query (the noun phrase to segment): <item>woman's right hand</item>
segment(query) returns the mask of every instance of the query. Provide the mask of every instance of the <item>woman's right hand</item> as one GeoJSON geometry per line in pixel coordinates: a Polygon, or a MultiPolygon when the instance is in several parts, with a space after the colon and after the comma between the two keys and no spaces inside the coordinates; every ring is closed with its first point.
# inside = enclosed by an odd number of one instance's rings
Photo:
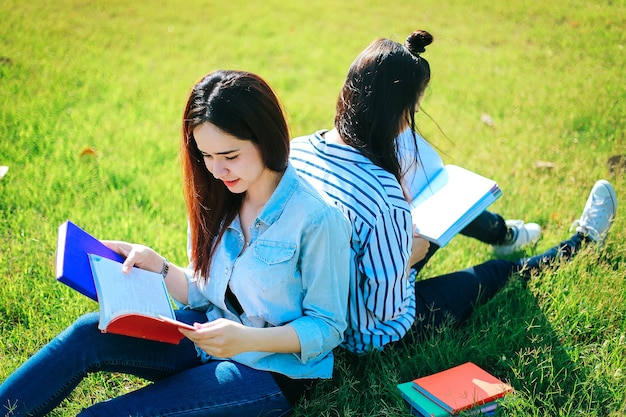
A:
{"type": "Polygon", "coordinates": [[[163,265],[163,257],[155,251],[147,246],[120,241],[103,240],[102,243],[106,246],[125,257],[126,257],[122,267],[123,272],[127,273],[131,271],[134,266],[146,270],[154,272],[161,272],[163,265]]]}

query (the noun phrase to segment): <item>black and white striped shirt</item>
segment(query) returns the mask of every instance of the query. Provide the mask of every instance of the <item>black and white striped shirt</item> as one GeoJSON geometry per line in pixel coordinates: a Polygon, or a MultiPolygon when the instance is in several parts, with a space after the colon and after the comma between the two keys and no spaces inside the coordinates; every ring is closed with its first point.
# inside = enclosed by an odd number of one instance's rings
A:
{"type": "Polygon", "coordinates": [[[377,166],[355,149],[346,145],[326,143],[322,136],[326,131],[319,131],[312,135],[293,139],[291,143],[290,162],[302,177],[306,179],[342,211],[352,224],[350,279],[350,289],[348,311],[348,327],[344,339],[343,347],[355,352],[363,352],[374,349],[381,349],[387,344],[401,339],[410,328],[415,318],[414,278],[406,274],[412,242],[412,221],[408,205],[398,182],[392,174],[377,166]]]}

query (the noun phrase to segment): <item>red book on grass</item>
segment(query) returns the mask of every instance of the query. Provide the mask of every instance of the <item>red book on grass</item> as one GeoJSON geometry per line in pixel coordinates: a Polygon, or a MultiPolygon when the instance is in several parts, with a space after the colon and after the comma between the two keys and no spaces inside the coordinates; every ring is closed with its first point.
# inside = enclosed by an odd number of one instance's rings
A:
{"type": "Polygon", "coordinates": [[[463,411],[496,400],[513,391],[512,387],[471,362],[466,363],[425,377],[418,378],[413,381],[414,387],[453,415],[463,411]]]}

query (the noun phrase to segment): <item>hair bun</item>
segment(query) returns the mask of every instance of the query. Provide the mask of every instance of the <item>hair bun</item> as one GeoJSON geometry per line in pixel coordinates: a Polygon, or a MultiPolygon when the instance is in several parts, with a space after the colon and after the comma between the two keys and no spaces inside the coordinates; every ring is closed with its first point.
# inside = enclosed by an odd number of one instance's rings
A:
{"type": "Polygon", "coordinates": [[[431,44],[433,40],[432,36],[429,32],[422,30],[417,30],[412,33],[408,35],[405,41],[405,46],[412,54],[417,56],[425,51],[425,47],[431,44]]]}

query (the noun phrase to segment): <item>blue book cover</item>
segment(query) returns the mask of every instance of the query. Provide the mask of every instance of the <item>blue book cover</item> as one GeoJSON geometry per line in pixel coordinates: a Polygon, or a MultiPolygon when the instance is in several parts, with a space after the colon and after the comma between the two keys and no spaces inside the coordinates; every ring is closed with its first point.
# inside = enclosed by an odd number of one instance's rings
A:
{"type": "Polygon", "coordinates": [[[410,406],[414,415],[425,417],[448,417],[452,415],[429,398],[413,387],[413,382],[409,381],[409,382],[402,383],[397,386],[403,398],[410,406]]]}
{"type": "Polygon", "coordinates": [[[68,220],[59,226],[56,255],[56,279],[97,302],[97,295],[89,258],[89,254],[93,254],[97,255],[120,262],[124,262],[124,257],[115,252],[106,246],[97,239],[68,220]]]}

